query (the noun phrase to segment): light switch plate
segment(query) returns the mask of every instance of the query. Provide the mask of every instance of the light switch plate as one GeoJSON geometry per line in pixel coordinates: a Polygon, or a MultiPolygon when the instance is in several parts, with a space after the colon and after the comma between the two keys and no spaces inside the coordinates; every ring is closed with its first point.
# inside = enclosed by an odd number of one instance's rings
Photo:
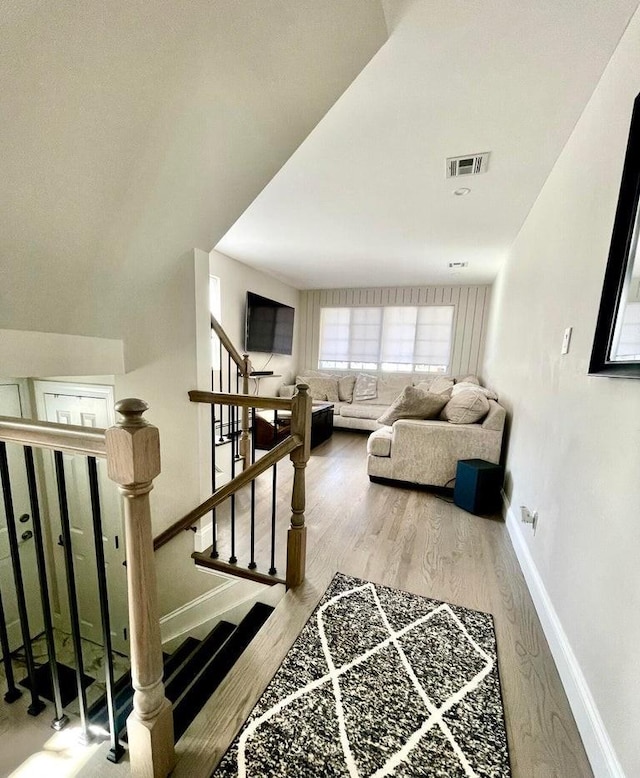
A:
{"type": "Polygon", "coordinates": [[[572,331],[572,326],[565,329],[562,345],[561,354],[564,355],[569,352],[570,343],[572,331]]]}

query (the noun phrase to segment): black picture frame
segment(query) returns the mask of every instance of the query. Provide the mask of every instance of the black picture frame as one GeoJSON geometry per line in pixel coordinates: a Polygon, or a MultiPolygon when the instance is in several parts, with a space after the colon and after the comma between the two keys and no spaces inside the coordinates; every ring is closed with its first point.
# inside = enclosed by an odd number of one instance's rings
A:
{"type": "Polygon", "coordinates": [[[633,236],[640,201],[640,94],[635,98],[616,213],[613,228],[609,254],[606,268],[589,369],[589,374],[605,376],[631,378],[640,378],[640,361],[617,361],[610,359],[616,325],[619,313],[629,267],[633,236]]]}

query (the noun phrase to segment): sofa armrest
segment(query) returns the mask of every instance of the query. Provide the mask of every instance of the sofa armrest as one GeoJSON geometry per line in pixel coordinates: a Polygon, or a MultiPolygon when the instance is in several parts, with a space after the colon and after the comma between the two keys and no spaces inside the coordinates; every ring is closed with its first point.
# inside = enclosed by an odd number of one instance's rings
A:
{"type": "Polygon", "coordinates": [[[506,416],[506,411],[499,403],[494,400],[489,400],[490,410],[481,425],[483,429],[499,432],[503,432],[506,416]]]}
{"type": "Polygon", "coordinates": [[[435,486],[448,486],[455,479],[457,462],[464,459],[480,459],[499,464],[503,432],[484,428],[479,424],[455,425],[445,421],[433,420],[413,420],[403,419],[393,423],[390,450],[388,456],[379,456],[369,453],[367,468],[370,476],[435,486]]]}

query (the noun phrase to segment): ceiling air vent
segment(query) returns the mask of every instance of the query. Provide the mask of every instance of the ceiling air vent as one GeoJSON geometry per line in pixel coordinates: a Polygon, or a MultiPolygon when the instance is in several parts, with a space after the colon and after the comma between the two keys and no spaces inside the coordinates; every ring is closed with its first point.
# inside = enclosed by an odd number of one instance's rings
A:
{"type": "Polygon", "coordinates": [[[469,176],[470,175],[477,175],[485,172],[488,168],[488,163],[490,152],[481,153],[449,158],[446,159],[446,178],[469,176]]]}

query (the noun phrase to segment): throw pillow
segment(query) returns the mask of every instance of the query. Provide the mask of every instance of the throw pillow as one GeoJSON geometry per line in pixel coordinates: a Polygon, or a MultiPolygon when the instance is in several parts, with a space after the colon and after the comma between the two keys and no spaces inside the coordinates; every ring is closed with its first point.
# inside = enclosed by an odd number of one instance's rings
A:
{"type": "Polygon", "coordinates": [[[339,400],[351,403],[353,399],[354,388],[356,381],[356,375],[348,375],[338,378],[338,388],[339,400]]]}
{"type": "Polygon", "coordinates": [[[480,380],[477,376],[473,375],[469,375],[455,382],[458,383],[472,383],[477,385],[481,385],[481,381],[480,380]]]}
{"type": "Polygon", "coordinates": [[[375,399],[377,396],[377,376],[359,373],[355,382],[353,394],[353,402],[358,402],[371,399],[375,399]]]}
{"type": "Polygon", "coordinates": [[[450,391],[453,388],[454,384],[452,379],[447,377],[441,376],[436,376],[430,383],[429,391],[436,394],[443,394],[450,391]]]}
{"type": "Polygon", "coordinates": [[[461,392],[449,400],[444,407],[442,411],[441,418],[454,424],[469,424],[477,422],[484,418],[487,414],[490,408],[488,399],[482,393],[470,390],[466,390],[461,392]]]}
{"type": "Polygon", "coordinates": [[[497,400],[498,398],[496,393],[489,389],[471,382],[461,382],[452,387],[452,396],[455,396],[464,391],[475,391],[481,393],[489,399],[497,400]]]}
{"type": "Polygon", "coordinates": [[[425,419],[436,418],[447,402],[447,396],[423,391],[413,386],[408,385],[382,416],[377,419],[378,423],[391,426],[396,420],[404,418],[411,419],[425,419]]]}
{"type": "Polygon", "coordinates": [[[298,376],[296,379],[296,384],[303,383],[309,385],[309,392],[313,400],[320,401],[339,402],[338,387],[338,383],[336,379],[330,378],[324,378],[312,376],[298,376]]]}

